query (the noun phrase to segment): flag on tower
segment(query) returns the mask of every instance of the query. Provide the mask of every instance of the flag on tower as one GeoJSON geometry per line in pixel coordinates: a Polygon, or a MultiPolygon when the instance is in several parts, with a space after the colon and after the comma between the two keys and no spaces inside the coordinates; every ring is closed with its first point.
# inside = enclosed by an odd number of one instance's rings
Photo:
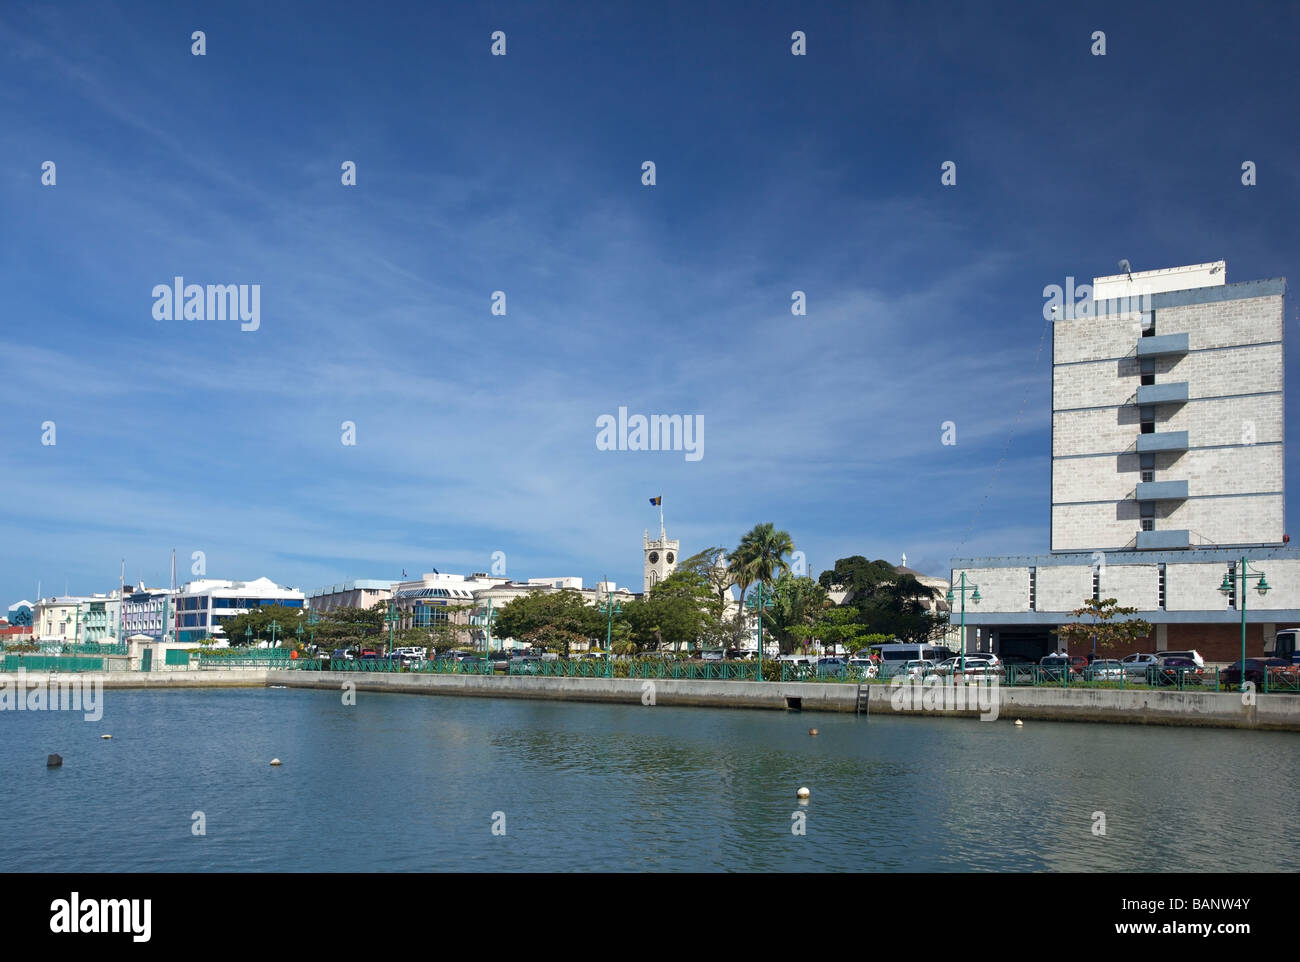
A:
{"type": "Polygon", "coordinates": [[[652,505],[662,505],[662,496],[658,496],[649,499],[652,505]]]}

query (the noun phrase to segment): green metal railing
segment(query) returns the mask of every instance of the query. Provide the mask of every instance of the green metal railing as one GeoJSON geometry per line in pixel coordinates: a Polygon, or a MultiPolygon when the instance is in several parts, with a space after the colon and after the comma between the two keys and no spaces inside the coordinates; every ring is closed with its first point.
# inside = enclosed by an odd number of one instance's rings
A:
{"type": "Polygon", "coordinates": [[[262,667],[279,668],[291,668],[295,659],[291,659],[287,651],[282,654],[272,654],[273,649],[252,652],[241,652],[236,654],[199,653],[199,669],[206,669],[262,667]]]}
{"type": "Polygon", "coordinates": [[[90,655],[95,656],[128,655],[127,645],[123,642],[106,644],[88,643],[79,643],[75,644],[69,643],[55,646],[62,655],[90,655]]]}
{"type": "Polygon", "coordinates": [[[106,667],[105,659],[88,657],[33,654],[5,654],[3,658],[3,663],[0,670],[11,672],[23,669],[29,672],[82,672],[111,670],[111,663],[106,667]]]}

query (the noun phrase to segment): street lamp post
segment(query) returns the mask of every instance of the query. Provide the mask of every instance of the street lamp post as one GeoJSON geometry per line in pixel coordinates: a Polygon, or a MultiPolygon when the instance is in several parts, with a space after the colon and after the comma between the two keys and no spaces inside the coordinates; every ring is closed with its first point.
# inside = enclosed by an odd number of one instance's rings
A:
{"type": "Polygon", "coordinates": [[[251,643],[253,635],[252,627],[250,625],[246,627],[245,635],[246,639],[246,646],[251,647],[251,643]]]}
{"type": "Polygon", "coordinates": [[[612,677],[612,620],[615,614],[621,614],[621,606],[615,602],[612,592],[608,592],[604,606],[607,616],[606,673],[606,677],[612,677]]]}
{"type": "Polygon", "coordinates": [[[972,591],[971,602],[977,605],[981,600],[977,584],[967,582],[965,570],[963,571],[958,586],[949,589],[946,595],[946,600],[951,604],[954,599],[954,592],[960,593],[961,597],[960,629],[961,647],[959,671],[964,675],[965,663],[966,640],[964,620],[966,593],[972,591]]]}
{"type": "Polygon", "coordinates": [[[765,597],[764,593],[765,583],[760,580],[757,584],[756,592],[744,603],[757,614],[757,655],[758,661],[757,680],[763,680],[762,675],[763,641],[762,636],[762,612],[771,607],[771,598],[770,594],[765,597]]]}
{"type": "Polygon", "coordinates": [[[388,651],[389,655],[393,651],[395,627],[399,617],[395,607],[395,603],[390,600],[388,612],[384,619],[385,623],[389,625],[389,640],[388,651]]]}
{"type": "Polygon", "coordinates": [[[488,673],[494,670],[490,661],[491,643],[491,624],[494,614],[493,601],[489,596],[484,614],[485,644],[484,673],[488,673]]]}
{"type": "MultiPolygon", "coordinates": [[[[1263,572],[1248,572],[1246,559],[1243,555],[1240,561],[1240,565],[1236,572],[1226,572],[1219,590],[1226,595],[1232,594],[1238,581],[1242,588],[1239,595],[1241,615],[1241,634],[1240,691],[1246,691],[1246,597],[1247,583],[1249,579],[1258,579],[1257,589],[1262,598],[1270,588],[1263,572]]],[[[1264,679],[1265,689],[1267,686],[1267,673],[1265,669],[1264,679]]]]}
{"type": "Polygon", "coordinates": [[[273,619],[269,626],[271,634],[271,648],[275,648],[277,643],[276,636],[281,629],[281,627],[276,620],[273,619]]]}
{"type": "Polygon", "coordinates": [[[315,627],[319,622],[319,616],[315,608],[310,610],[308,617],[308,625],[310,633],[310,641],[312,646],[315,647],[314,637],[315,627]]]}

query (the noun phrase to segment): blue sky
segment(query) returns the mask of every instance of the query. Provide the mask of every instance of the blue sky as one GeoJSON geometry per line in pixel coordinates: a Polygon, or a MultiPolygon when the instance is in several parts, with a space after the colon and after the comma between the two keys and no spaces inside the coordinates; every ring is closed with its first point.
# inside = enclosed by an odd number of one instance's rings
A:
{"type": "Polygon", "coordinates": [[[6,302],[0,333],[0,435],[9,461],[0,481],[0,598],[110,589],[125,557],[128,581],[165,582],[172,547],[185,581],[192,551],[205,551],[209,577],[267,577],[307,589],[345,579],[485,570],[501,550],[511,577],[577,575],[641,587],[641,531],[659,523],[648,498],[662,493],[669,531],[687,554],[769,520],[790,532],[814,574],[857,553],[943,574],[952,555],[1040,552],[1048,549],[1050,338],[1044,339],[1043,286],[1112,273],[1123,256],[1138,270],[1227,259],[1229,282],[1296,274],[1300,198],[1292,47],[1300,15],[1281,5],[1144,5],[556,4],[7,3],[0,11],[0,275],[6,302]],[[261,329],[250,333],[229,321],[155,321],[151,289],[179,275],[196,284],[261,284],[261,329]],[[628,411],[704,416],[704,454],[596,450],[596,418],[628,411]],[[808,316],[791,316],[791,291],[807,292],[808,316]],[[506,31],[507,56],[490,56],[491,31],[506,31]],[[808,56],[791,56],[791,31],[806,31],[808,56]],[[507,316],[490,315],[492,291],[507,292],[507,316]],[[1258,186],[1241,186],[1242,161],[1257,163],[1258,186]],[[207,56],[191,55],[191,31],[206,31],[207,56]],[[57,186],[40,185],[43,161],[57,162],[57,186]],[[357,187],[340,185],[345,160],[357,163],[357,187]],[[957,163],[957,186],[940,185],[945,160],[957,163]],[[1107,56],[1089,53],[1096,29],[1106,31],[1107,56]],[[940,444],[945,420],[957,423],[957,445],[940,444]],[[641,185],[644,160],[657,164],[656,186],[641,185]],[[53,420],[58,443],[43,447],[41,423],[53,420]],[[342,421],[356,423],[356,445],[342,445],[342,421]]]}

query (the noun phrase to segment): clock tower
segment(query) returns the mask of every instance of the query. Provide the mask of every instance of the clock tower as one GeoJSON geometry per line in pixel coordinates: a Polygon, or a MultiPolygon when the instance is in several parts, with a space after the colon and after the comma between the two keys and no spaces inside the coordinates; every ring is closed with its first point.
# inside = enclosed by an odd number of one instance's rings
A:
{"type": "Polygon", "coordinates": [[[644,592],[648,593],[655,585],[674,572],[678,561],[679,540],[668,540],[661,521],[661,529],[659,538],[651,540],[647,529],[644,538],[644,592]]]}

